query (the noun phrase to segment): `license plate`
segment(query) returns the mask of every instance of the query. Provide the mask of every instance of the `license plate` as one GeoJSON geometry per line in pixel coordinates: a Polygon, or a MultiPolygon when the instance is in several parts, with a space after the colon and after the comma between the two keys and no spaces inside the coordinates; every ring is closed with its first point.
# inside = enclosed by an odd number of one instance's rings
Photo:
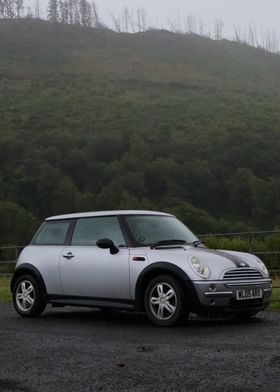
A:
{"type": "Polygon", "coordinates": [[[258,288],[254,288],[252,289],[248,289],[236,290],[236,299],[239,300],[246,300],[251,299],[262,298],[263,294],[262,289],[258,288]]]}

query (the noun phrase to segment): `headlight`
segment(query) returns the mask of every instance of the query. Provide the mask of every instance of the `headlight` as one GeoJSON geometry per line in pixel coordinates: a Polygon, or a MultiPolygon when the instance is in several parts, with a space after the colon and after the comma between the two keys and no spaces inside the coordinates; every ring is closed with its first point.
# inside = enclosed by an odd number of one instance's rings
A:
{"type": "Polygon", "coordinates": [[[269,273],[266,266],[265,265],[262,261],[263,260],[261,260],[257,257],[256,256],[256,261],[259,266],[264,273],[265,274],[268,276],[269,276],[269,273]]]}
{"type": "Polygon", "coordinates": [[[206,279],[209,278],[210,274],[210,270],[208,266],[202,262],[199,258],[195,257],[191,257],[191,265],[195,272],[200,276],[206,279]]]}

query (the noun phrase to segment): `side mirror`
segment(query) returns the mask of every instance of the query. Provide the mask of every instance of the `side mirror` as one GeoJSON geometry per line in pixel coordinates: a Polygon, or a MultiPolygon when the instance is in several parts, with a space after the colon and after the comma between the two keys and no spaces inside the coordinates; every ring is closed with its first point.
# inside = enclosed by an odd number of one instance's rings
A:
{"type": "Polygon", "coordinates": [[[105,239],[99,239],[96,243],[97,246],[102,249],[110,249],[110,253],[113,254],[113,255],[118,253],[119,251],[119,249],[117,248],[112,240],[107,238],[103,238],[105,239]]]}

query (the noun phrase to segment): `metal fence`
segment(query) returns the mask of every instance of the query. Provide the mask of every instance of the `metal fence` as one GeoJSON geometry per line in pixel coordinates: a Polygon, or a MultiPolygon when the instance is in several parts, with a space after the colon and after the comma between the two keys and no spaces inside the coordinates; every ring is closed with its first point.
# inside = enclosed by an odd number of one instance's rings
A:
{"type": "MultiPolygon", "coordinates": [[[[231,249],[251,253],[262,258],[268,265],[272,263],[276,267],[268,268],[271,275],[275,280],[280,281],[280,230],[274,230],[272,231],[260,231],[242,232],[206,234],[199,235],[199,237],[202,241],[209,242],[211,245],[211,240],[214,240],[215,245],[223,244],[224,240],[239,240],[240,242],[235,249],[229,247],[226,249],[231,249]]],[[[273,288],[280,288],[279,284],[274,283],[273,288]]]]}
{"type": "Polygon", "coordinates": [[[0,276],[11,276],[14,270],[15,264],[18,257],[18,256],[23,248],[23,246],[0,246],[0,276]]]}
{"type": "Polygon", "coordinates": [[[238,238],[243,240],[247,245],[246,251],[258,255],[271,254],[275,254],[280,257],[280,249],[271,250],[267,251],[260,251],[255,248],[254,250],[255,240],[259,241],[264,240],[270,235],[279,235],[279,243],[280,241],[280,230],[274,230],[272,231],[256,231],[244,232],[222,233],[216,233],[202,234],[198,236],[203,240],[205,238],[227,238],[234,239],[238,238]]]}

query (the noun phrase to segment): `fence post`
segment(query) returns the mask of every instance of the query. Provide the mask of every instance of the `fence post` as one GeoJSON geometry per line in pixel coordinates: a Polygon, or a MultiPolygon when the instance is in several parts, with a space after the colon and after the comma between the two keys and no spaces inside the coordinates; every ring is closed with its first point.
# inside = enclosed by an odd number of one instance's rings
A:
{"type": "Polygon", "coordinates": [[[253,233],[249,232],[247,233],[248,237],[248,244],[249,250],[248,248],[249,253],[253,253],[252,244],[252,236],[251,234],[253,233]]]}

